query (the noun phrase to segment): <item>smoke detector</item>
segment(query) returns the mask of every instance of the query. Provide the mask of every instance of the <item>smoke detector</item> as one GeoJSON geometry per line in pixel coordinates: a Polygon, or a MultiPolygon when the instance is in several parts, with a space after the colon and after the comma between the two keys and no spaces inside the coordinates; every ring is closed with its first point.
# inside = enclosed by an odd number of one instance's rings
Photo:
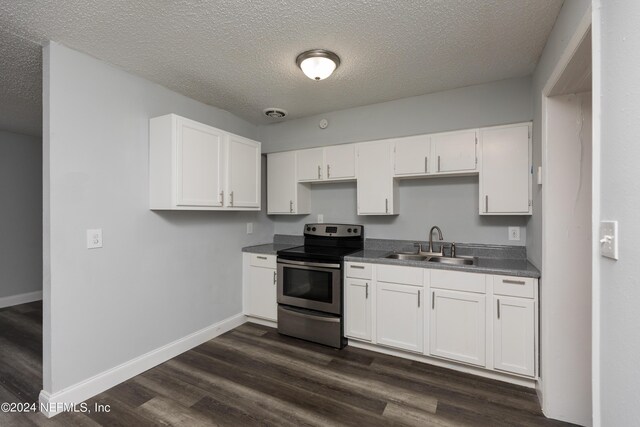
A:
{"type": "Polygon", "coordinates": [[[276,119],[280,119],[283,118],[288,115],[287,111],[283,109],[274,107],[270,107],[263,110],[264,115],[265,115],[270,118],[276,119]]]}

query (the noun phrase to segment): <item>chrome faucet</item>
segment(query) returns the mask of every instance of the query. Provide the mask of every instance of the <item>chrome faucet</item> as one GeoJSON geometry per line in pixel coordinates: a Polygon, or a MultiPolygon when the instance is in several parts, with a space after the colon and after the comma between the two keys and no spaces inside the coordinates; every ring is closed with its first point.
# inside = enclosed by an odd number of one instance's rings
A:
{"type": "MultiPolygon", "coordinates": [[[[438,238],[441,242],[443,240],[443,236],[441,231],[439,227],[438,226],[434,226],[430,229],[429,236],[429,246],[428,251],[432,253],[434,252],[433,247],[433,233],[435,229],[438,233],[438,238]]],[[[440,254],[444,256],[444,245],[441,245],[440,254]]]]}

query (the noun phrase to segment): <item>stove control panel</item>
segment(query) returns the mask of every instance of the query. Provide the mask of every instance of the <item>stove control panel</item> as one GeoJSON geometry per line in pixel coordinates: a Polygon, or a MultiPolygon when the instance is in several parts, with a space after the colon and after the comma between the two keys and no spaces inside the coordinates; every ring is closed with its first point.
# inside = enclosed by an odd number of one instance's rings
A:
{"type": "Polygon", "coordinates": [[[343,224],[336,224],[318,223],[316,224],[306,224],[304,228],[304,234],[306,235],[328,237],[358,237],[362,236],[363,230],[363,225],[343,224]]]}

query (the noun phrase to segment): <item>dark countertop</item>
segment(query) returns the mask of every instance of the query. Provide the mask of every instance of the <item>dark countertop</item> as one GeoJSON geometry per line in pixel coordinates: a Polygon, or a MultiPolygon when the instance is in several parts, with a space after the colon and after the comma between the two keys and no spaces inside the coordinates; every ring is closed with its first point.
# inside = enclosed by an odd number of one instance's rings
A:
{"type": "Polygon", "coordinates": [[[432,263],[424,261],[415,261],[391,259],[384,258],[394,252],[389,250],[367,249],[365,250],[346,256],[345,261],[404,266],[461,271],[477,273],[506,275],[522,277],[539,278],[540,274],[539,270],[524,258],[518,258],[514,259],[506,258],[498,258],[476,257],[476,265],[455,265],[436,263],[432,263]]]}
{"type": "Polygon", "coordinates": [[[242,248],[242,252],[245,252],[259,254],[276,255],[277,251],[286,249],[294,247],[300,245],[289,243],[270,243],[266,244],[256,245],[242,248]]]}

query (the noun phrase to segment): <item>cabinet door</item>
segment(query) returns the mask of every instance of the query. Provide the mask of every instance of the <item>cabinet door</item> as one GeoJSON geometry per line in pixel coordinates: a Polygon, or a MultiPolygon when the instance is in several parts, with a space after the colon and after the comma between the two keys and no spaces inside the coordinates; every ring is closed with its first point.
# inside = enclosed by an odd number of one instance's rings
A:
{"type": "Polygon", "coordinates": [[[247,314],[253,316],[275,321],[277,320],[277,299],[276,270],[270,268],[252,267],[249,268],[250,275],[248,284],[249,284],[247,299],[248,306],[247,309],[247,314]]]}
{"type": "Polygon", "coordinates": [[[297,160],[297,180],[305,182],[318,181],[323,179],[324,175],[324,170],[323,166],[324,162],[324,150],[321,148],[314,148],[316,149],[300,150],[296,152],[297,160]]]}
{"type": "Polygon", "coordinates": [[[373,292],[370,281],[354,279],[347,279],[345,285],[345,302],[346,336],[369,341],[371,340],[371,328],[372,324],[371,313],[371,293],[373,292]]]}
{"type": "Polygon", "coordinates": [[[377,303],[376,317],[377,343],[401,349],[417,352],[423,352],[423,326],[424,322],[423,313],[423,287],[378,282],[376,299],[377,303]]]}
{"type": "Polygon", "coordinates": [[[485,366],[485,295],[463,292],[439,290],[433,290],[432,295],[430,322],[430,354],[479,366],[485,366]]]}
{"type": "Polygon", "coordinates": [[[227,207],[259,208],[260,204],[261,151],[261,143],[234,135],[229,136],[227,171],[227,192],[228,196],[225,201],[227,207]]]}
{"type": "Polygon", "coordinates": [[[529,141],[529,125],[482,130],[482,166],[480,176],[480,214],[530,214],[531,168],[529,141]]]}
{"type": "Polygon", "coordinates": [[[295,152],[285,152],[269,154],[267,158],[267,195],[268,213],[272,214],[283,213],[292,213],[295,206],[296,187],[295,152]]]}
{"type": "Polygon", "coordinates": [[[534,362],[535,358],[534,301],[530,299],[494,296],[494,369],[530,376],[535,376],[534,362]]]}
{"type": "Polygon", "coordinates": [[[355,144],[347,144],[343,145],[325,147],[326,178],[331,180],[355,178],[355,144]]]}
{"type": "Polygon", "coordinates": [[[392,143],[388,141],[377,143],[369,143],[358,145],[357,168],[357,195],[358,215],[377,215],[394,214],[393,187],[392,151],[393,151],[392,143]]]}
{"type": "Polygon", "coordinates": [[[177,138],[176,142],[177,156],[176,170],[177,178],[177,195],[176,206],[199,206],[222,207],[223,175],[223,147],[225,135],[223,132],[205,125],[187,119],[177,118],[177,138]]]}
{"type": "Polygon", "coordinates": [[[431,140],[429,135],[419,135],[396,140],[395,145],[395,175],[399,176],[408,175],[422,175],[433,172],[431,152],[431,140]]]}
{"type": "Polygon", "coordinates": [[[467,172],[476,170],[477,166],[476,159],[476,132],[475,131],[468,131],[437,135],[431,136],[431,141],[434,153],[435,159],[436,172],[467,172]]]}

